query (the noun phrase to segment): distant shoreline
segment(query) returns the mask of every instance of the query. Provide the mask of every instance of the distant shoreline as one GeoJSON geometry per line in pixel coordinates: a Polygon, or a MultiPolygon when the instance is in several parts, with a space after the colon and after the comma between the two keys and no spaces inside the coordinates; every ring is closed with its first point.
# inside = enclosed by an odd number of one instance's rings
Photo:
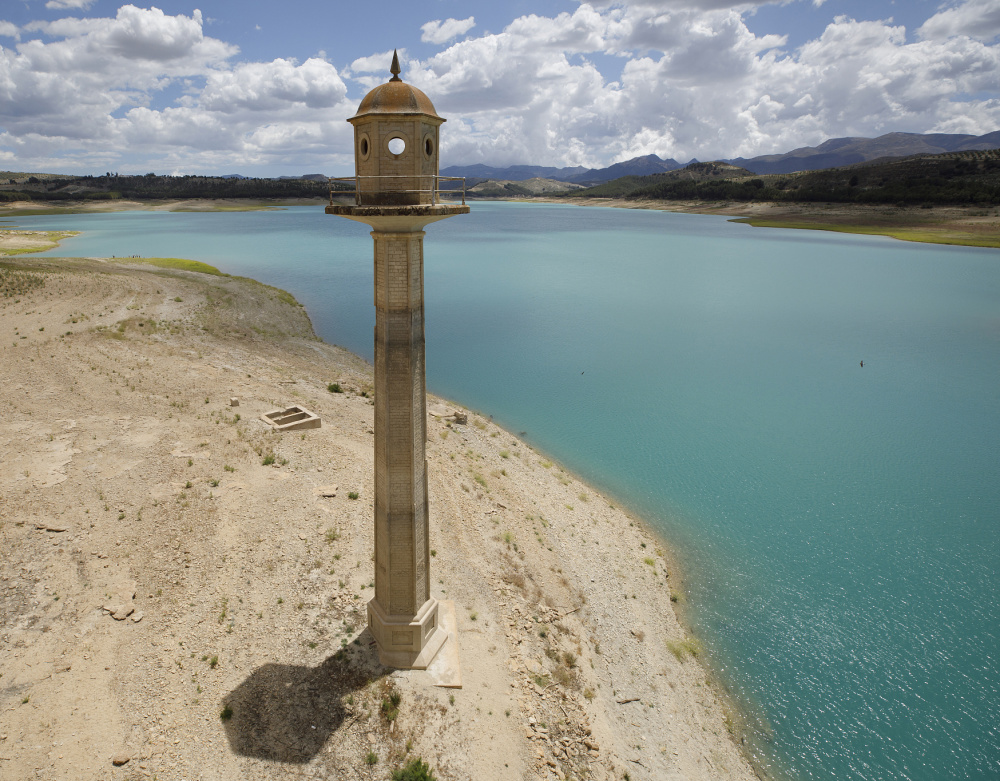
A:
{"type": "MultiPolygon", "coordinates": [[[[541,203],[653,210],[726,216],[755,227],[819,230],[868,235],[881,235],[904,241],[985,248],[1000,248],[1000,206],[940,206],[929,208],[907,206],[824,203],[781,203],[630,200],[621,198],[594,198],[538,196],[519,198],[469,198],[470,201],[502,201],[518,203],[541,203]]],[[[273,210],[291,206],[320,204],[326,201],[322,198],[296,198],[291,199],[199,199],[143,201],[62,201],[57,204],[32,201],[14,202],[0,208],[0,222],[22,216],[133,211],[214,212],[273,210]]]]}
{"type": "Polygon", "coordinates": [[[142,201],[136,200],[92,201],[16,201],[0,206],[0,221],[23,216],[93,213],[106,213],[130,211],[209,212],[257,211],[282,209],[295,205],[325,204],[326,198],[258,199],[171,199],[142,201]]]}
{"type": "Polygon", "coordinates": [[[985,248],[1000,248],[1000,209],[996,206],[943,206],[926,209],[920,207],[881,205],[860,206],[852,204],[824,203],[777,203],[632,200],[619,198],[538,197],[522,199],[529,202],[562,203],[583,206],[597,206],[730,216],[733,222],[741,222],[756,227],[820,230],[867,235],[880,235],[904,241],[985,248]]]}

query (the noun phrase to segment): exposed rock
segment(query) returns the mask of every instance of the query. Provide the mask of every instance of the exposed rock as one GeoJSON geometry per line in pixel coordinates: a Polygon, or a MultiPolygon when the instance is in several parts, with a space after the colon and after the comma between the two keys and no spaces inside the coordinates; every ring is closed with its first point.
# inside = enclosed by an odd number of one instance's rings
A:
{"type": "Polygon", "coordinates": [[[56,524],[36,524],[37,529],[55,533],[64,532],[68,531],[70,527],[56,524]]]}

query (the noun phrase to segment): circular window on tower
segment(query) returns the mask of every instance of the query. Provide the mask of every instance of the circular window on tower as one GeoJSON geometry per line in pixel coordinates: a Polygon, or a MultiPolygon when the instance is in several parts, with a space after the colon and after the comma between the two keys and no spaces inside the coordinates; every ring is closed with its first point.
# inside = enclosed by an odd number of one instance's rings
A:
{"type": "Polygon", "coordinates": [[[389,151],[393,156],[398,157],[405,151],[406,143],[404,139],[398,136],[394,136],[387,142],[387,147],[389,151]]]}
{"type": "Polygon", "coordinates": [[[425,157],[429,159],[433,157],[434,151],[434,141],[431,136],[427,136],[424,140],[424,149],[425,157]]]}
{"type": "Polygon", "coordinates": [[[360,134],[358,141],[358,154],[361,160],[367,160],[370,154],[370,141],[367,134],[360,134]]]}

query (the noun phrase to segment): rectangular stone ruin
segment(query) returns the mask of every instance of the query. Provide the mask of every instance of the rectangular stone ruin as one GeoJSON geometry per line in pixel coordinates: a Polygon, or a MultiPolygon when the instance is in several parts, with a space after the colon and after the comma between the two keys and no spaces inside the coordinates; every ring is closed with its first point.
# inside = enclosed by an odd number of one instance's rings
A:
{"type": "Polygon", "coordinates": [[[275,429],[279,431],[291,431],[317,428],[321,428],[321,418],[303,407],[295,405],[284,409],[274,410],[263,414],[261,418],[275,429]]]}
{"type": "Polygon", "coordinates": [[[441,404],[433,404],[428,406],[428,413],[433,417],[447,421],[451,421],[460,424],[466,424],[468,418],[467,413],[461,411],[441,404]]]}

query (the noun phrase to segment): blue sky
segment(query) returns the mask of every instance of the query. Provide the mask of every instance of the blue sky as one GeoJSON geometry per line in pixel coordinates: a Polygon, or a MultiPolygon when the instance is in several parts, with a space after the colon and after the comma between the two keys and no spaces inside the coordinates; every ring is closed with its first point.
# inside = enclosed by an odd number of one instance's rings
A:
{"type": "Polygon", "coordinates": [[[204,0],[121,3],[108,0],[5,0],[0,9],[0,168],[60,172],[240,173],[266,176],[320,172],[339,175],[352,171],[351,130],[346,121],[368,89],[385,80],[392,48],[400,49],[404,79],[424,89],[448,122],[442,130],[442,162],[603,166],[650,152],[681,161],[767,154],[847,135],[873,136],[892,131],[984,134],[1000,128],[1000,3],[995,0],[630,0],[612,3],[545,0],[348,3],[335,0],[204,0]]]}

